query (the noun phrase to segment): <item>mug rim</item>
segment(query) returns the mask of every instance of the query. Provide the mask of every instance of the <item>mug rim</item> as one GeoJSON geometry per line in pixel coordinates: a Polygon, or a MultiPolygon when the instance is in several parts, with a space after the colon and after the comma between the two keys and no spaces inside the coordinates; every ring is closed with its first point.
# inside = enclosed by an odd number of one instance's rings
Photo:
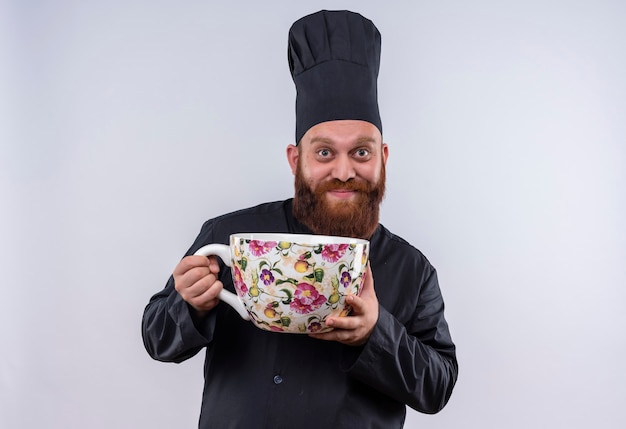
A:
{"type": "Polygon", "coordinates": [[[230,238],[237,238],[247,240],[272,241],[283,241],[310,245],[321,244],[369,244],[368,240],[350,237],[310,234],[278,233],[265,232],[263,233],[247,232],[245,233],[234,233],[230,235],[230,238]]]}

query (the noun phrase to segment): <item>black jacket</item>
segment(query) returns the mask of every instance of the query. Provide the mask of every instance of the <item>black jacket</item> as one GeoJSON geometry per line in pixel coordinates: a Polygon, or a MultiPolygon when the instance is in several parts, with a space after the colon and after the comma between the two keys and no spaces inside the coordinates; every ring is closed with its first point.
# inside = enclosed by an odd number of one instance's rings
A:
{"type": "MultiPolygon", "coordinates": [[[[316,428],[401,428],[404,422],[407,405],[423,413],[435,413],[442,409],[451,395],[458,371],[455,350],[444,315],[444,305],[435,270],[417,249],[380,225],[370,241],[370,262],[380,309],[378,322],[368,342],[363,347],[350,347],[339,343],[316,340],[305,335],[276,333],[260,330],[242,319],[227,304],[220,304],[203,320],[193,320],[187,305],[176,291],[171,276],[164,290],[152,297],[144,312],[142,330],[145,347],[153,359],[180,363],[206,348],[205,383],[199,428],[316,428]]],[[[266,204],[229,214],[207,221],[187,254],[191,254],[204,245],[211,243],[228,244],[229,234],[245,232],[269,232],[312,233],[292,216],[292,200],[266,204]]],[[[233,291],[230,269],[221,265],[220,278],[227,289],[233,291]]]]}

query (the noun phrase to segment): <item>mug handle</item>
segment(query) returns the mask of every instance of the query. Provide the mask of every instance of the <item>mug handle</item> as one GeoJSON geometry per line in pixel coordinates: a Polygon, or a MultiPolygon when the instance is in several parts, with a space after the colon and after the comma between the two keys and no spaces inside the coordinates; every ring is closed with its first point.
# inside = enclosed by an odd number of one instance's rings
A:
{"type": "MultiPolygon", "coordinates": [[[[226,266],[231,267],[230,247],[222,244],[209,244],[196,251],[194,255],[207,256],[218,256],[223,261],[226,266]]],[[[223,288],[219,295],[219,299],[229,305],[238,312],[239,315],[245,320],[250,320],[250,316],[238,296],[223,288]]]]}

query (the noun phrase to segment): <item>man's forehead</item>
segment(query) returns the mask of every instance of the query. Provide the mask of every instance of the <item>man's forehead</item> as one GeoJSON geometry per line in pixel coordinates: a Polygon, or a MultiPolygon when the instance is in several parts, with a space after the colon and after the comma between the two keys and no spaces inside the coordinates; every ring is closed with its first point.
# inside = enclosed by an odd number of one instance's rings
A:
{"type": "Polygon", "coordinates": [[[309,144],[332,144],[347,143],[374,144],[382,142],[382,138],[377,127],[370,123],[364,121],[354,120],[339,120],[337,121],[330,121],[318,124],[308,130],[302,140],[309,144]]]}
{"type": "Polygon", "coordinates": [[[379,143],[375,137],[371,136],[359,136],[352,138],[343,138],[336,136],[327,136],[321,135],[312,137],[307,143],[311,145],[316,145],[320,144],[327,145],[337,145],[343,143],[351,143],[357,145],[369,145],[373,146],[379,143]]]}

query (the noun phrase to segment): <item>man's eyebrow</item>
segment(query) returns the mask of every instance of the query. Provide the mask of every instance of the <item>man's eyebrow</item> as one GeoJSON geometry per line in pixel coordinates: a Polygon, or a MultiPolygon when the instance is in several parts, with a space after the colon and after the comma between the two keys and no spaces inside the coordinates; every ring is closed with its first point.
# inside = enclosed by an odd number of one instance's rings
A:
{"type": "Polygon", "coordinates": [[[310,140],[310,144],[322,143],[325,144],[333,144],[333,140],[331,138],[325,137],[314,137],[310,140]]]}
{"type": "Polygon", "coordinates": [[[357,138],[357,143],[362,144],[377,144],[376,138],[370,137],[365,136],[358,139],[357,138]]]}

